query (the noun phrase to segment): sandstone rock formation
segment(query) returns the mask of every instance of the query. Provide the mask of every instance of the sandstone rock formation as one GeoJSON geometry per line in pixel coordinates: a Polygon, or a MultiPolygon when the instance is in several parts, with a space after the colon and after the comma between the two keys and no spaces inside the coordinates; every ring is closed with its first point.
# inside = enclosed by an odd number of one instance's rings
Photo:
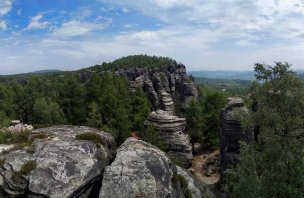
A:
{"type": "Polygon", "coordinates": [[[240,120],[237,114],[240,113],[246,113],[247,109],[244,105],[243,99],[239,98],[228,98],[228,103],[225,109],[221,109],[221,127],[220,138],[221,170],[222,173],[228,166],[236,165],[237,161],[237,156],[239,152],[240,144],[239,146],[239,141],[252,141],[253,137],[253,134],[245,131],[241,128],[240,120]]]}
{"type": "Polygon", "coordinates": [[[186,167],[190,166],[192,158],[192,148],[189,139],[188,135],[184,133],[185,129],[186,122],[185,118],[179,118],[176,116],[171,115],[167,112],[162,110],[155,111],[157,112],[152,112],[148,118],[145,123],[146,126],[152,126],[160,132],[160,136],[165,145],[165,149],[167,154],[173,158],[180,164],[186,167]]]}
{"type": "Polygon", "coordinates": [[[31,131],[33,130],[33,126],[31,125],[29,125],[21,123],[21,121],[19,120],[12,120],[10,126],[8,127],[2,128],[2,131],[18,132],[27,131],[31,131]]]}
{"type": "Polygon", "coordinates": [[[184,197],[177,175],[180,174],[188,182],[188,187],[193,198],[206,197],[205,189],[201,189],[196,180],[187,172],[181,168],[177,168],[173,162],[167,157],[165,153],[160,150],[156,147],[150,144],[140,140],[136,140],[135,138],[128,138],[119,148],[114,162],[110,166],[106,167],[104,174],[100,196],[100,198],[135,198],[139,197],[152,198],[164,197],[169,198],[175,198],[184,197]]]}
{"type": "MultiPolygon", "coordinates": [[[[128,81],[131,92],[137,91],[135,89],[140,89],[144,90],[154,110],[162,109],[168,111],[174,111],[174,106],[183,110],[189,103],[193,99],[197,100],[198,94],[197,87],[193,79],[187,76],[185,66],[181,64],[175,64],[165,68],[140,68],[136,67],[127,69],[117,69],[114,74],[125,77],[128,81]]],[[[80,73],[81,81],[84,82],[90,78],[91,74],[87,71],[80,73]]],[[[98,74],[102,75],[105,73],[111,73],[112,69],[108,71],[103,71],[98,74]]]]}
{"type": "Polygon", "coordinates": [[[111,148],[115,148],[114,139],[110,134],[90,128],[86,127],[58,126],[49,128],[35,130],[32,135],[43,139],[36,139],[31,145],[8,152],[0,156],[0,198],[2,192],[4,197],[10,195],[32,197],[50,197],[54,198],[77,197],[87,192],[88,196],[95,185],[100,185],[99,181],[104,169],[109,163],[112,157],[111,148]],[[104,141],[104,145],[97,144],[87,140],[75,139],[75,135],[87,133],[86,132],[92,133],[102,137],[104,141]]]}

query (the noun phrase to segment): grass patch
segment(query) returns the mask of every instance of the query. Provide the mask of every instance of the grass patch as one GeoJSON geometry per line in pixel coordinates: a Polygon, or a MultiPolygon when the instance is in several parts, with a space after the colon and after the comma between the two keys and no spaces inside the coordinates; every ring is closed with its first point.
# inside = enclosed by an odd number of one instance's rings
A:
{"type": "Polygon", "coordinates": [[[30,137],[31,140],[42,139],[43,139],[47,138],[46,134],[42,133],[38,133],[36,134],[32,134],[30,137]]]}
{"type": "Polygon", "coordinates": [[[22,165],[21,169],[17,172],[16,172],[12,175],[12,179],[17,183],[22,183],[26,181],[24,179],[23,176],[29,175],[31,171],[35,169],[37,166],[36,161],[32,160],[31,160],[27,162],[22,165]]]}
{"type": "Polygon", "coordinates": [[[101,146],[101,145],[105,145],[105,141],[97,134],[92,132],[85,132],[87,133],[83,133],[76,135],[76,139],[79,140],[88,140],[96,144],[96,145],[99,149],[101,146]]]}
{"type": "Polygon", "coordinates": [[[31,133],[31,131],[29,131],[25,130],[27,131],[18,132],[2,131],[0,131],[0,144],[13,144],[25,142],[28,140],[31,133]]]}

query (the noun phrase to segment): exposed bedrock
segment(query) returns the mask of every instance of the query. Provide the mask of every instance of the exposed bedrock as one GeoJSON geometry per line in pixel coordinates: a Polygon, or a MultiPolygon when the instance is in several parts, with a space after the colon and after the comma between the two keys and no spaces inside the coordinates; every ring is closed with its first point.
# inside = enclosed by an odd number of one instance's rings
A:
{"type": "Polygon", "coordinates": [[[181,183],[180,176],[189,184],[187,186],[193,198],[201,198],[208,194],[206,189],[199,185],[197,181],[192,177],[190,173],[181,168],[177,168],[176,166],[165,153],[149,143],[133,138],[128,138],[118,149],[115,161],[105,169],[100,196],[100,198],[135,198],[139,197],[152,198],[182,198],[184,193],[181,187],[181,183]]]}
{"type": "Polygon", "coordinates": [[[221,163],[220,161],[221,167],[221,172],[223,172],[227,167],[235,165],[238,161],[238,157],[240,146],[239,141],[244,141],[249,142],[253,140],[253,134],[249,132],[244,131],[241,126],[240,120],[238,114],[243,113],[247,113],[248,111],[244,104],[243,99],[239,98],[234,98],[230,97],[232,98],[228,98],[228,102],[227,107],[221,110],[221,118],[220,145],[221,163]]]}
{"type": "Polygon", "coordinates": [[[40,139],[36,139],[32,144],[16,150],[6,151],[6,154],[2,154],[0,158],[0,191],[6,196],[12,195],[17,196],[36,197],[50,197],[54,198],[77,197],[85,193],[89,195],[96,184],[100,184],[101,176],[106,166],[111,162],[113,154],[111,150],[115,148],[114,138],[110,134],[94,129],[86,127],[59,126],[42,129],[33,130],[32,136],[40,137],[40,139]],[[104,141],[103,145],[86,140],[81,140],[75,139],[76,135],[85,133],[87,132],[93,133],[101,137],[104,141]]]}
{"type": "MultiPolygon", "coordinates": [[[[126,69],[120,69],[114,72],[116,75],[123,76],[128,80],[130,91],[133,92],[138,88],[144,90],[154,110],[160,109],[167,110],[167,108],[174,108],[174,106],[183,110],[184,110],[192,99],[196,100],[198,96],[197,86],[193,79],[189,77],[186,73],[186,69],[184,65],[180,64],[176,64],[168,67],[162,68],[137,68],[137,67],[126,69]],[[164,93],[168,94],[164,97],[164,93]],[[170,103],[172,99],[173,104],[170,103]]],[[[80,74],[82,81],[88,80],[90,75],[86,72],[80,74]]],[[[111,71],[104,71],[99,74],[102,75],[107,72],[113,72],[111,71]]]]}
{"type": "Polygon", "coordinates": [[[145,123],[146,127],[151,126],[155,127],[155,129],[159,131],[161,138],[165,145],[165,149],[166,153],[180,164],[185,167],[189,167],[191,165],[191,161],[193,157],[192,154],[192,148],[189,139],[188,135],[184,133],[185,129],[186,122],[185,118],[179,118],[170,114],[171,113],[161,110],[155,111],[157,112],[152,112],[148,118],[145,123]]]}

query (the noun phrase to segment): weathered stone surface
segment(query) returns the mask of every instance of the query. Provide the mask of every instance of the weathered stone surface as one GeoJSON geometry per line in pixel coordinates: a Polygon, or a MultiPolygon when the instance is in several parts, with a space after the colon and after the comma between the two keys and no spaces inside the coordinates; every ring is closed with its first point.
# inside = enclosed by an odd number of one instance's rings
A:
{"type": "Polygon", "coordinates": [[[14,147],[14,145],[10,145],[0,144],[0,153],[3,153],[1,152],[9,150],[14,147]]]}
{"type": "Polygon", "coordinates": [[[221,173],[229,166],[235,165],[237,162],[237,158],[239,151],[240,146],[238,141],[252,141],[254,135],[248,132],[247,132],[242,129],[239,118],[238,118],[236,110],[246,113],[248,109],[244,105],[243,99],[239,98],[228,98],[228,103],[225,109],[221,109],[221,123],[220,142],[221,164],[221,173]]]}
{"type": "Polygon", "coordinates": [[[114,162],[110,166],[106,167],[104,174],[100,196],[100,198],[135,198],[139,197],[152,198],[158,198],[162,197],[171,198],[176,198],[183,197],[183,193],[180,187],[180,183],[172,178],[179,173],[183,176],[185,175],[187,181],[189,181],[189,188],[191,189],[192,197],[205,197],[204,195],[200,194],[199,189],[195,180],[189,173],[180,168],[177,169],[175,165],[166,154],[154,146],[141,140],[137,140],[134,138],[128,138],[119,148],[114,162]]]}
{"type": "Polygon", "coordinates": [[[5,131],[16,132],[31,131],[33,130],[33,126],[31,125],[24,124],[20,122],[22,121],[18,120],[12,120],[10,125],[9,127],[5,127],[0,130],[5,131]]]}
{"type": "Polygon", "coordinates": [[[175,114],[174,109],[174,103],[172,98],[170,94],[166,93],[168,92],[161,91],[160,94],[160,98],[162,106],[161,106],[163,110],[172,115],[174,115],[175,114]]]}
{"type": "Polygon", "coordinates": [[[87,127],[57,126],[33,131],[33,135],[44,134],[47,138],[40,139],[36,139],[31,147],[34,149],[30,152],[27,147],[20,150],[12,151],[0,157],[2,162],[0,165],[0,189],[11,195],[18,195],[30,197],[49,197],[56,198],[75,197],[79,196],[94,185],[100,179],[104,169],[112,158],[111,147],[115,147],[114,139],[111,135],[101,131],[87,127]],[[87,140],[76,140],[75,135],[90,132],[100,135],[105,141],[105,145],[97,145],[87,140]],[[21,169],[23,165],[30,161],[36,162],[36,167],[26,175],[21,175],[17,181],[16,176],[21,169]]]}
{"type": "MultiPolygon", "coordinates": [[[[169,95],[164,98],[171,98],[173,105],[170,105],[170,108],[176,106],[182,110],[184,110],[192,99],[196,100],[198,96],[197,88],[196,84],[193,79],[187,76],[185,66],[181,64],[175,64],[170,66],[162,68],[137,68],[137,67],[125,69],[119,69],[114,72],[116,76],[117,75],[125,77],[128,80],[130,92],[135,92],[139,88],[144,90],[154,110],[162,109],[165,110],[168,110],[164,108],[167,107],[166,101],[162,100],[162,96],[165,92],[169,95]]],[[[87,80],[91,76],[87,71],[80,75],[82,79],[87,80]]],[[[99,73],[101,75],[112,72],[112,70],[107,71],[103,71],[99,73]]]]}
{"type": "Polygon", "coordinates": [[[178,166],[177,167],[177,174],[183,177],[187,183],[188,185],[188,189],[190,190],[192,197],[192,198],[196,198],[209,197],[209,198],[214,197],[214,195],[204,185],[200,184],[194,176],[188,171],[178,166]]]}
{"type": "Polygon", "coordinates": [[[189,139],[188,135],[184,133],[185,129],[186,122],[185,118],[179,118],[176,116],[171,115],[167,112],[162,110],[155,111],[157,112],[152,112],[148,118],[145,123],[146,126],[154,126],[156,130],[159,130],[161,138],[165,145],[165,149],[167,154],[173,158],[179,163],[186,167],[190,166],[192,158],[193,158],[192,153],[192,148],[189,139]]]}

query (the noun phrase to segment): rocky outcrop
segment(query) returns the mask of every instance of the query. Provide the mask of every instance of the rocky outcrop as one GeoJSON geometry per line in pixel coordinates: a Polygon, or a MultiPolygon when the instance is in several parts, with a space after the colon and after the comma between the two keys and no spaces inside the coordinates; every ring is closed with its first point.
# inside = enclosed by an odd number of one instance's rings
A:
{"type": "Polygon", "coordinates": [[[164,197],[169,198],[182,198],[184,193],[181,187],[178,175],[179,173],[188,183],[188,187],[193,198],[206,197],[204,193],[204,189],[201,189],[196,180],[187,172],[181,168],[177,168],[167,155],[156,147],[150,144],[140,140],[136,140],[135,138],[129,138],[119,147],[115,160],[110,166],[106,167],[102,184],[102,188],[100,194],[100,198],[135,198],[139,197],[152,198],[164,197]]]}
{"type": "Polygon", "coordinates": [[[247,109],[244,105],[243,99],[239,98],[228,98],[228,103],[225,109],[221,109],[221,118],[220,145],[221,163],[220,161],[221,167],[221,172],[223,172],[227,167],[235,165],[237,163],[238,155],[240,147],[239,141],[246,141],[248,142],[253,140],[253,134],[245,131],[242,129],[240,121],[240,113],[247,113],[247,109]]]}
{"type": "MultiPolygon", "coordinates": [[[[146,93],[149,100],[154,110],[162,109],[163,110],[176,112],[173,107],[179,108],[179,110],[184,110],[191,100],[194,99],[196,100],[198,96],[197,86],[193,79],[187,76],[185,66],[181,64],[174,64],[168,67],[158,68],[141,68],[137,67],[125,69],[119,69],[115,71],[115,74],[124,77],[128,80],[130,91],[134,92],[138,89],[142,89],[146,93]]],[[[80,73],[81,81],[84,82],[90,78],[89,77],[94,74],[87,71],[80,73]]],[[[108,71],[102,71],[98,74],[102,75],[106,73],[111,73],[114,71],[110,70],[108,71]]]]}
{"type": "Polygon", "coordinates": [[[192,148],[189,139],[188,135],[184,133],[185,129],[186,122],[185,118],[179,118],[176,116],[174,116],[167,112],[162,110],[155,111],[157,112],[152,112],[148,118],[145,123],[146,127],[152,126],[159,131],[162,140],[165,146],[165,150],[167,154],[177,161],[176,162],[184,166],[184,167],[188,167],[191,165],[192,155],[192,148]]]}
{"type": "Polygon", "coordinates": [[[94,185],[100,185],[100,181],[103,171],[112,159],[113,154],[111,151],[115,146],[114,138],[110,134],[94,129],[85,127],[59,126],[49,128],[34,130],[30,136],[37,137],[32,144],[23,146],[25,148],[16,148],[10,151],[0,157],[0,193],[2,190],[3,196],[16,195],[30,197],[50,197],[55,198],[78,197],[86,193],[88,196],[94,188],[94,185]],[[94,134],[103,139],[103,145],[84,139],[74,138],[78,135],[85,134],[94,134]]]}
{"type": "Polygon", "coordinates": [[[187,184],[188,184],[188,188],[192,196],[190,197],[195,198],[210,197],[210,198],[215,196],[206,188],[206,187],[199,183],[197,179],[188,171],[178,166],[177,167],[177,174],[183,177],[187,184]]]}
{"type": "Polygon", "coordinates": [[[2,132],[3,131],[18,132],[16,133],[26,131],[31,131],[33,130],[33,126],[31,125],[29,125],[21,123],[21,121],[19,120],[12,120],[10,125],[11,126],[2,128],[2,132]]]}

